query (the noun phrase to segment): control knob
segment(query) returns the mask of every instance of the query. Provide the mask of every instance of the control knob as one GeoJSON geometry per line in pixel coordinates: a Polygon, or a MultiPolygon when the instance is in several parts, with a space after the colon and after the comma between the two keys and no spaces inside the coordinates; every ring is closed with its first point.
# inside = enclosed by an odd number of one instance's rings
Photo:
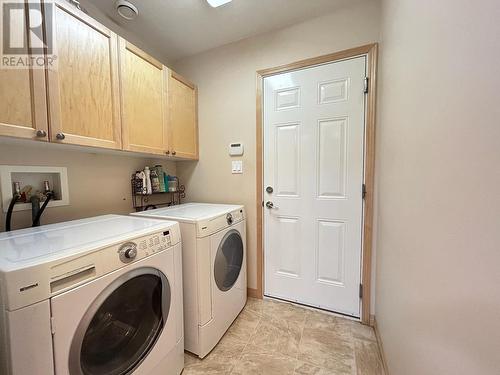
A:
{"type": "Polygon", "coordinates": [[[131,242],[127,242],[120,247],[118,252],[119,254],[120,260],[125,263],[127,263],[131,261],[136,258],[137,254],[137,246],[135,243],[131,242]]]}

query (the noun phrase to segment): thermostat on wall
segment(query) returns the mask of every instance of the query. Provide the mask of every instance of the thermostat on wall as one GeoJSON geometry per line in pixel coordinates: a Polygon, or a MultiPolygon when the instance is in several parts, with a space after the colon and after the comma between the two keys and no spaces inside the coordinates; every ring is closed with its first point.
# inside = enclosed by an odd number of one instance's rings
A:
{"type": "Polygon", "coordinates": [[[231,143],[229,146],[229,155],[232,156],[242,156],[244,152],[244,148],[242,143],[231,143]]]}

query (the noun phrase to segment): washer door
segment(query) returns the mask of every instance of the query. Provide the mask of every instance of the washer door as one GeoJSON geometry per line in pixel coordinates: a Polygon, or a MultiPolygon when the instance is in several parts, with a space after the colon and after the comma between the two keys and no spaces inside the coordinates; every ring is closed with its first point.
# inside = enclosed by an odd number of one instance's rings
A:
{"type": "Polygon", "coordinates": [[[117,279],[102,292],[87,311],[79,325],[70,347],[69,366],[71,374],[86,375],[117,375],[130,374],[139,365],[152,349],[161,333],[168,318],[171,300],[171,289],[167,278],[160,272],[152,268],[144,268],[134,270],[117,279]]]}
{"type": "Polygon", "coordinates": [[[230,290],[237,280],[239,276],[243,262],[244,252],[243,242],[240,233],[234,229],[227,232],[220,242],[215,258],[214,269],[214,276],[217,287],[222,291],[226,291],[230,290]]]}

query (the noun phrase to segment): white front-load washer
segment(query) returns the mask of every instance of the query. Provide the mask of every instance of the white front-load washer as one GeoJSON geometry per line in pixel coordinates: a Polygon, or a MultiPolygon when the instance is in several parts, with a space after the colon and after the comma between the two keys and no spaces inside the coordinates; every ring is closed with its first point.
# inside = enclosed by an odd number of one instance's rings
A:
{"type": "Polygon", "coordinates": [[[0,373],[16,375],[48,374],[67,375],[158,375],[177,375],[182,372],[184,361],[181,237],[179,223],[126,216],[106,215],[98,217],[55,224],[0,234],[0,291],[1,297],[0,344],[0,373]]]}
{"type": "Polygon", "coordinates": [[[170,207],[144,211],[132,214],[144,217],[159,218],[178,221],[180,225],[183,243],[184,307],[185,341],[185,349],[203,358],[214,348],[245,305],[247,296],[245,211],[244,206],[200,203],[188,203],[170,207]]]}

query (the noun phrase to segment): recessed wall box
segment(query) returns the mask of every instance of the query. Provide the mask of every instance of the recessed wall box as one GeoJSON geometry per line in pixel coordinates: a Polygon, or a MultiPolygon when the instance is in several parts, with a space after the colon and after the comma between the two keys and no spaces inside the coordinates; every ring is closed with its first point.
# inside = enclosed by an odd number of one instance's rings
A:
{"type": "MultiPolygon", "coordinates": [[[[54,199],[49,202],[47,208],[59,206],[69,205],[69,197],[67,173],[67,167],[29,166],[14,166],[2,165],[0,168],[0,178],[1,192],[3,211],[7,212],[9,204],[13,196],[14,191],[13,182],[19,182],[21,189],[28,185],[32,186],[34,191],[44,191],[44,181],[48,181],[50,189],[54,192],[54,199]]],[[[32,206],[31,203],[16,203],[14,206],[14,211],[31,210],[32,206]]]]}

